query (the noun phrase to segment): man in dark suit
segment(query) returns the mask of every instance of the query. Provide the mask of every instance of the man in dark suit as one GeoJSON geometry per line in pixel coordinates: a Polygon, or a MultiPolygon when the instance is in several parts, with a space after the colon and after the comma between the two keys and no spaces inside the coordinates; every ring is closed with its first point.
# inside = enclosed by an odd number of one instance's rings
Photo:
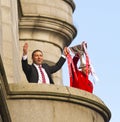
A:
{"type": "Polygon", "coordinates": [[[47,65],[49,64],[43,63],[43,54],[41,50],[37,50],[33,51],[32,55],[32,59],[33,63],[31,64],[32,65],[28,64],[27,54],[28,50],[28,43],[25,43],[23,47],[23,51],[22,64],[22,68],[25,74],[28,81],[28,82],[33,83],[43,83],[43,74],[44,76],[45,83],[50,84],[54,84],[53,80],[51,76],[51,74],[57,72],[62,66],[66,60],[66,57],[65,57],[67,54],[67,47],[65,47],[63,51],[64,53],[64,55],[62,55],[56,64],[52,66],[47,65]],[[39,69],[40,66],[42,71],[40,71],[40,67],[39,69]]]}

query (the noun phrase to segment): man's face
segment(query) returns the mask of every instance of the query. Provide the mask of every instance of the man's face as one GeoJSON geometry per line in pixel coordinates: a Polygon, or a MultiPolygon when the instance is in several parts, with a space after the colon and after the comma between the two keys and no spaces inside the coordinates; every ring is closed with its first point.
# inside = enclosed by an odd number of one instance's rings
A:
{"type": "Polygon", "coordinates": [[[32,58],[33,62],[34,63],[38,65],[42,64],[43,60],[43,56],[42,52],[38,51],[37,51],[33,54],[32,58]]]}

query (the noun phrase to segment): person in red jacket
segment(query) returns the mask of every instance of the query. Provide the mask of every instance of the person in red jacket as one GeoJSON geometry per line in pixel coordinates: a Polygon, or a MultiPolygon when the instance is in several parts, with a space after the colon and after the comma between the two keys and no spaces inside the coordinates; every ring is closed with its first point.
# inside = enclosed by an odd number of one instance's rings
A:
{"type": "Polygon", "coordinates": [[[80,58],[82,58],[80,55],[80,57],[77,55],[76,54],[73,58],[73,62],[75,70],[75,71],[74,73],[73,69],[71,66],[72,72],[72,81],[71,86],[79,89],[87,91],[91,93],[93,92],[93,86],[92,82],[88,79],[88,77],[91,71],[90,66],[86,66],[86,65],[82,63],[82,59],[80,58]],[[81,61],[80,67],[78,69],[77,65],[79,60],[81,61]],[[75,78],[75,72],[76,74],[77,78],[75,78]]]}

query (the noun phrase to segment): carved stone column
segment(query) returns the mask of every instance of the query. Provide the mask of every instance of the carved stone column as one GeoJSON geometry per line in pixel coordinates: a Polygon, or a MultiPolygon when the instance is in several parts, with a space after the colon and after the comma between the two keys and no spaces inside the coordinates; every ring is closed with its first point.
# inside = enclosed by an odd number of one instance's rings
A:
{"type": "Polygon", "coordinates": [[[0,54],[2,58],[2,59],[5,69],[7,77],[9,83],[19,82],[21,81],[20,78],[20,56],[19,56],[20,54],[18,33],[18,13],[17,4],[17,0],[0,0],[0,54]]]}
{"type": "MultiPolygon", "coordinates": [[[[32,51],[36,49],[40,49],[43,51],[44,57],[44,62],[46,62],[51,65],[52,65],[57,62],[61,55],[64,46],[68,46],[72,41],[76,35],[76,29],[73,24],[72,19],[72,15],[75,8],[74,2],[71,0],[52,0],[52,2],[49,0],[20,0],[19,5],[19,32],[20,36],[21,52],[22,54],[22,48],[26,40],[28,42],[29,46],[29,59],[31,63],[31,55],[32,51]]],[[[61,70],[54,74],[53,77],[55,84],[62,84],[62,75],[61,70]]]]}

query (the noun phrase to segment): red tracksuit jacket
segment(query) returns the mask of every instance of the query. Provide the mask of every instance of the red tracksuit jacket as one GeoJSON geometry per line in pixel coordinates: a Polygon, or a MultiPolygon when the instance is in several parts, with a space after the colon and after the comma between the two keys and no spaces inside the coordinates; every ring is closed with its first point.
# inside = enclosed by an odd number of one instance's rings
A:
{"type": "MultiPolygon", "coordinates": [[[[91,81],[89,80],[87,75],[83,74],[83,72],[78,69],[77,66],[77,65],[79,58],[74,56],[73,61],[75,68],[76,73],[77,75],[77,79],[75,78],[73,70],[72,72],[72,78],[69,79],[71,80],[70,83],[72,87],[73,87],[87,91],[91,93],[93,92],[93,85],[91,81]]],[[[72,68],[70,69],[74,70],[72,68]]]]}

